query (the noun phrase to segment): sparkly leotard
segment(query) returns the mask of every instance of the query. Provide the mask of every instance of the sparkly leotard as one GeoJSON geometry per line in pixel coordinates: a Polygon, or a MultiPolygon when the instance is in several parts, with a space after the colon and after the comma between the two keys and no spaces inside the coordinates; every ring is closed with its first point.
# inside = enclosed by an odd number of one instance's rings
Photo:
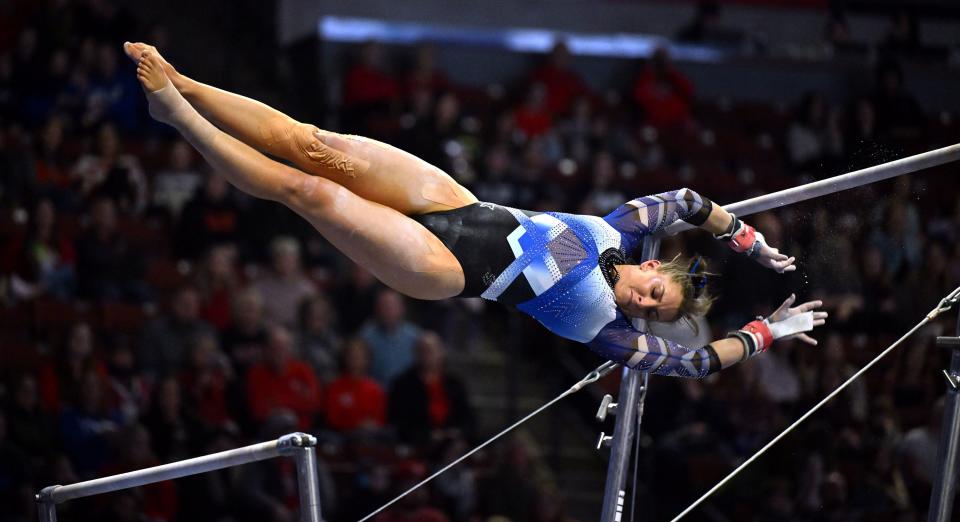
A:
{"type": "Polygon", "coordinates": [[[656,232],[679,219],[695,225],[703,224],[712,209],[712,203],[688,188],[631,200],[604,217],[557,213],[534,213],[488,203],[479,203],[458,209],[414,217],[441,239],[460,261],[467,282],[462,296],[478,296],[512,306],[536,319],[553,333],[586,344],[601,356],[639,370],[657,374],[699,378],[720,369],[719,357],[710,345],[694,349],[644,332],[642,320],[631,321],[618,307],[614,298],[609,266],[621,261],[638,246],[643,237],[656,232]]]}

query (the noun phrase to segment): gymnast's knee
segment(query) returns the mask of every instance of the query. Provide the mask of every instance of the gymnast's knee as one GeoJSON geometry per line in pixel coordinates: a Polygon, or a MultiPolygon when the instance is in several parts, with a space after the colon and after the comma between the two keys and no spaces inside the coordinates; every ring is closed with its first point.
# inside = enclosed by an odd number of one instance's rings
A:
{"type": "Polygon", "coordinates": [[[347,137],[336,133],[321,130],[314,125],[298,124],[294,132],[294,143],[298,150],[297,155],[305,161],[304,167],[321,169],[317,173],[321,175],[328,175],[332,173],[353,178],[365,173],[370,168],[370,161],[357,156],[347,137]]]}

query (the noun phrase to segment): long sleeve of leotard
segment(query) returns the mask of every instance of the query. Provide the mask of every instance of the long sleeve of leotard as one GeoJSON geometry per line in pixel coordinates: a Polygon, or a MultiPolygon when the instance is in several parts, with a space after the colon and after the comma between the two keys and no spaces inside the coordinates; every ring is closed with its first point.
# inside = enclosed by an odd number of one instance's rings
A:
{"type": "Polygon", "coordinates": [[[707,345],[701,348],[693,349],[663,338],[636,330],[624,316],[618,313],[618,318],[606,325],[588,345],[590,349],[609,360],[623,364],[634,369],[660,375],[693,378],[702,378],[721,369],[721,363],[718,355],[711,345],[707,345]]]}
{"type": "Polygon", "coordinates": [[[682,220],[698,227],[706,221],[712,210],[712,201],[687,188],[681,189],[637,198],[625,203],[603,218],[607,223],[620,232],[622,240],[621,244],[624,251],[630,253],[636,248],[643,237],[658,231],[678,220],[682,220]]]}

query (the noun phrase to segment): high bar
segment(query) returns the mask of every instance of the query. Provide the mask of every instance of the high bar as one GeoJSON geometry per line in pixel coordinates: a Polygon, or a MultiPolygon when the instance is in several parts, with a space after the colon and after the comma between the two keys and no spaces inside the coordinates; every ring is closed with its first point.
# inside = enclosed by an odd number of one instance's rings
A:
{"type": "MultiPolygon", "coordinates": [[[[744,216],[834,193],[955,161],[960,160],[960,143],[900,159],[810,183],[726,205],[722,208],[739,216],[744,216]]],[[[664,234],[669,235],[696,228],[680,220],[666,228],[664,234]]]]}

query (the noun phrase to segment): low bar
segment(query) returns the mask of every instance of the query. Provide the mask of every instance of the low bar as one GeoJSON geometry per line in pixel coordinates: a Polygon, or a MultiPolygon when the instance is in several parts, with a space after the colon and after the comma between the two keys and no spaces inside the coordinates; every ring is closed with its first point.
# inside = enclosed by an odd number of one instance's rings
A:
{"type": "MultiPolygon", "coordinates": [[[[960,143],[844,174],[726,205],[723,208],[741,217],[861,186],[879,181],[960,160],[960,143]]],[[[665,233],[669,236],[695,227],[684,222],[679,221],[667,227],[665,233]]]]}
{"type": "Polygon", "coordinates": [[[144,485],[268,459],[280,456],[278,449],[278,441],[274,440],[244,447],[162,465],[63,486],[57,485],[44,488],[38,496],[38,501],[58,504],[69,500],[136,487],[144,485]]]}
{"type": "Polygon", "coordinates": [[[40,522],[57,522],[56,505],[69,500],[131,488],[159,482],[279,457],[294,458],[297,470],[301,509],[300,522],[322,522],[320,505],[315,448],[318,439],[306,433],[290,433],[275,440],[149,468],[67,485],[57,485],[46,487],[36,495],[40,522]]]}

